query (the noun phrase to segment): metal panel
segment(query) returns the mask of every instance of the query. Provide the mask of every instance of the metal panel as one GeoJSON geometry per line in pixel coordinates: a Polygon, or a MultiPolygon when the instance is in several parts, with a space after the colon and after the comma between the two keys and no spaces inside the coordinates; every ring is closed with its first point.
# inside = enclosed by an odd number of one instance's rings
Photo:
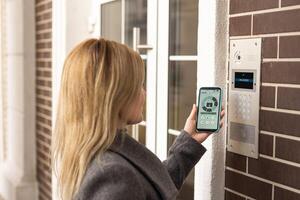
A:
{"type": "Polygon", "coordinates": [[[260,94],[260,82],[261,60],[261,38],[254,38],[250,39],[230,40],[230,56],[229,75],[228,118],[228,150],[236,153],[255,158],[258,158],[258,147],[259,125],[260,94]]]}

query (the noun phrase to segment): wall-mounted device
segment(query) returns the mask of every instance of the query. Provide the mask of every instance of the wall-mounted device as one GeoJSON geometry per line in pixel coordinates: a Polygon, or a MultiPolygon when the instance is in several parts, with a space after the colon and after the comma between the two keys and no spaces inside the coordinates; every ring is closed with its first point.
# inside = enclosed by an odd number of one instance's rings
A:
{"type": "Polygon", "coordinates": [[[258,148],[259,126],[260,93],[260,82],[261,60],[261,38],[254,38],[252,39],[239,39],[230,41],[230,57],[229,72],[228,105],[228,142],[227,147],[228,151],[255,158],[258,158],[258,148]]]}

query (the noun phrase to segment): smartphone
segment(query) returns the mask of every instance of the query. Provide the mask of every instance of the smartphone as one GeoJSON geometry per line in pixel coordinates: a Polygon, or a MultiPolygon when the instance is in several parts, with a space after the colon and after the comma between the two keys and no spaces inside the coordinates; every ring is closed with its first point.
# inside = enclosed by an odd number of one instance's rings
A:
{"type": "Polygon", "coordinates": [[[199,89],[198,102],[197,114],[196,127],[196,131],[200,132],[201,131],[216,132],[220,127],[219,128],[220,122],[220,114],[222,106],[221,100],[222,98],[222,92],[221,88],[217,87],[202,87],[199,89]]]}

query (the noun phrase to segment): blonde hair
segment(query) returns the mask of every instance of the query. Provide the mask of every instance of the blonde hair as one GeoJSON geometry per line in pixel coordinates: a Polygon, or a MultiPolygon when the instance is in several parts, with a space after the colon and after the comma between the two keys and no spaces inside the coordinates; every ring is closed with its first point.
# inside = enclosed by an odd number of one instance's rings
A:
{"type": "Polygon", "coordinates": [[[72,50],[66,59],[63,68],[58,105],[57,115],[52,142],[52,161],[54,170],[58,176],[60,195],[63,200],[72,199],[78,190],[89,163],[97,155],[102,155],[112,143],[115,137],[120,113],[123,108],[128,108],[135,98],[139,97],[144,80],[144,64],[139,54],[126,46],[113,41],[102,39],[90,39],[81,43],[72,50]]]}

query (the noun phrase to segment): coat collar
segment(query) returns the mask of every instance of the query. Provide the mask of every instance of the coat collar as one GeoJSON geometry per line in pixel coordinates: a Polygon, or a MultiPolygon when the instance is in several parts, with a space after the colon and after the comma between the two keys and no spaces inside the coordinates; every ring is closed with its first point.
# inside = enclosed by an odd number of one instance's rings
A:
{"type": "Polygon", "coordinates": [[[111,151],[115,152],[124,157],[128,160],[140,171],[145,175],[148,180],[150,180],[160,194],[163,200],[168,200],[175,199],[178,191],[169,174],[166,168],[155,154],[154,154],[144,146],[139,143],[126,133],[122,132],[118,130],[114,141],[109,148],[111,151]]]}

